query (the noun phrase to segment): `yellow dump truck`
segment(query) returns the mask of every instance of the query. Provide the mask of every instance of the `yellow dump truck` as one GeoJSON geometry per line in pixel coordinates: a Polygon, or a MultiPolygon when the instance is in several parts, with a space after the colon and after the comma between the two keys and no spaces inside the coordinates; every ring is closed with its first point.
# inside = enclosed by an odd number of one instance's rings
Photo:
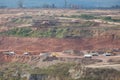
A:
{"type": "Polygon", "coordinates": [[[59,57],[59,54],[57,52],[53,52],[51,55],[51,57],[59,57]]]}

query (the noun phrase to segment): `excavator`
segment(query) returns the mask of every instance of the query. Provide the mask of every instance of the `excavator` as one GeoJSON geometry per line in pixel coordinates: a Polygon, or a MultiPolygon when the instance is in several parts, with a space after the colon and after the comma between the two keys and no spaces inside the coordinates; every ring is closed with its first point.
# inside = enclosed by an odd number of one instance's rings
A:
{"type": "Polygon", "coordinates": [[[44,58],[43,61],[48,61],[57,60],[59,56],[59,54],[55,52],[51,53],[51,55],[44,58]]]}

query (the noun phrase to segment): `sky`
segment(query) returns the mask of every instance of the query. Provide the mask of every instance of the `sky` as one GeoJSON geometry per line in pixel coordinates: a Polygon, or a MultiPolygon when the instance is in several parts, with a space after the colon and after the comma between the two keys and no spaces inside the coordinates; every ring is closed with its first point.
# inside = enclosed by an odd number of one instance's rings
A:
{"type": "MultiPolygon", "coordinates": [[[[67,3],[70,4],[75,4],[85,7],[108,7],[116,5],[120,5],[120,0],[67,0],[67,3]]],[[[57,4],[55,5],[61,7],[64,6],[64,0],[23,0],[24,6],[26,7],[41,6],[44,4],[57,4]]],[[[18,1],[20,0],[0,0],[0,6],[16,7],[18,6],[18,1]]]]}

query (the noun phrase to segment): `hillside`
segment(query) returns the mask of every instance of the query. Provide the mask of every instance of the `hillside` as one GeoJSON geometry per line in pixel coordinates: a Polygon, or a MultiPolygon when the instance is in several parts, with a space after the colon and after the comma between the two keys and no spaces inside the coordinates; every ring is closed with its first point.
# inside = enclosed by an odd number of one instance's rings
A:
{"type": "Polygon", "coordinates": [[[120,41],[119,39],[112,39],[112,37],[110,36],[108,37],[100,37],[96,38],[80,39],[64,39],[48,38],[24,38],[8,37],[0,37],[0,50],[9,50],[18,51],[19,53],[19,49],[21,51],[27,51],[25,50],[32,51],[43,52],[56,51],[71,50],[71,49],[74,50],[88,50],[105,49],[103,48],[109,49],[116,48],[120,48],[120,43],[119,45],[120,41]]]}
{"type": "Polygon", "coordinates": [[[120,12],[117,10],[71,10],[65,9],[67,10],[59,9],[32,9],[34,10],[28,9],[12,9],[8,10],[6,9],[4,10],[0,9],[1,14],[0,17],[0,50],[10,50],[17,51],[21,53],[20,51],[29,51],[46,52],[58,51],[69,50],[90,50],[107,49],[120,48],[120,16],[120,12]]]}

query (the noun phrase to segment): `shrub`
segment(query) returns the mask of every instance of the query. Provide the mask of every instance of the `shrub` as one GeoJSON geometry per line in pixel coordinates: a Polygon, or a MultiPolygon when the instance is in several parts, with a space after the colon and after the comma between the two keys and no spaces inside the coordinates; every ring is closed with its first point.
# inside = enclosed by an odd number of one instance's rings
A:
{"type": "Polygon", "coordinates": [[[109,16],[107,17],[103,17],[102,19],[106,21],[116,22],[120,22],[120,19],[113,19],[113,18],[109,16]]]}
{"type": "Polygon", "coordinates": [[[96,17],[92,15],[88,14],[83,14],[79,15],[71,15],[70,17],[74,18],[78,18],[89,19],[96,19],[96,17]]]}

